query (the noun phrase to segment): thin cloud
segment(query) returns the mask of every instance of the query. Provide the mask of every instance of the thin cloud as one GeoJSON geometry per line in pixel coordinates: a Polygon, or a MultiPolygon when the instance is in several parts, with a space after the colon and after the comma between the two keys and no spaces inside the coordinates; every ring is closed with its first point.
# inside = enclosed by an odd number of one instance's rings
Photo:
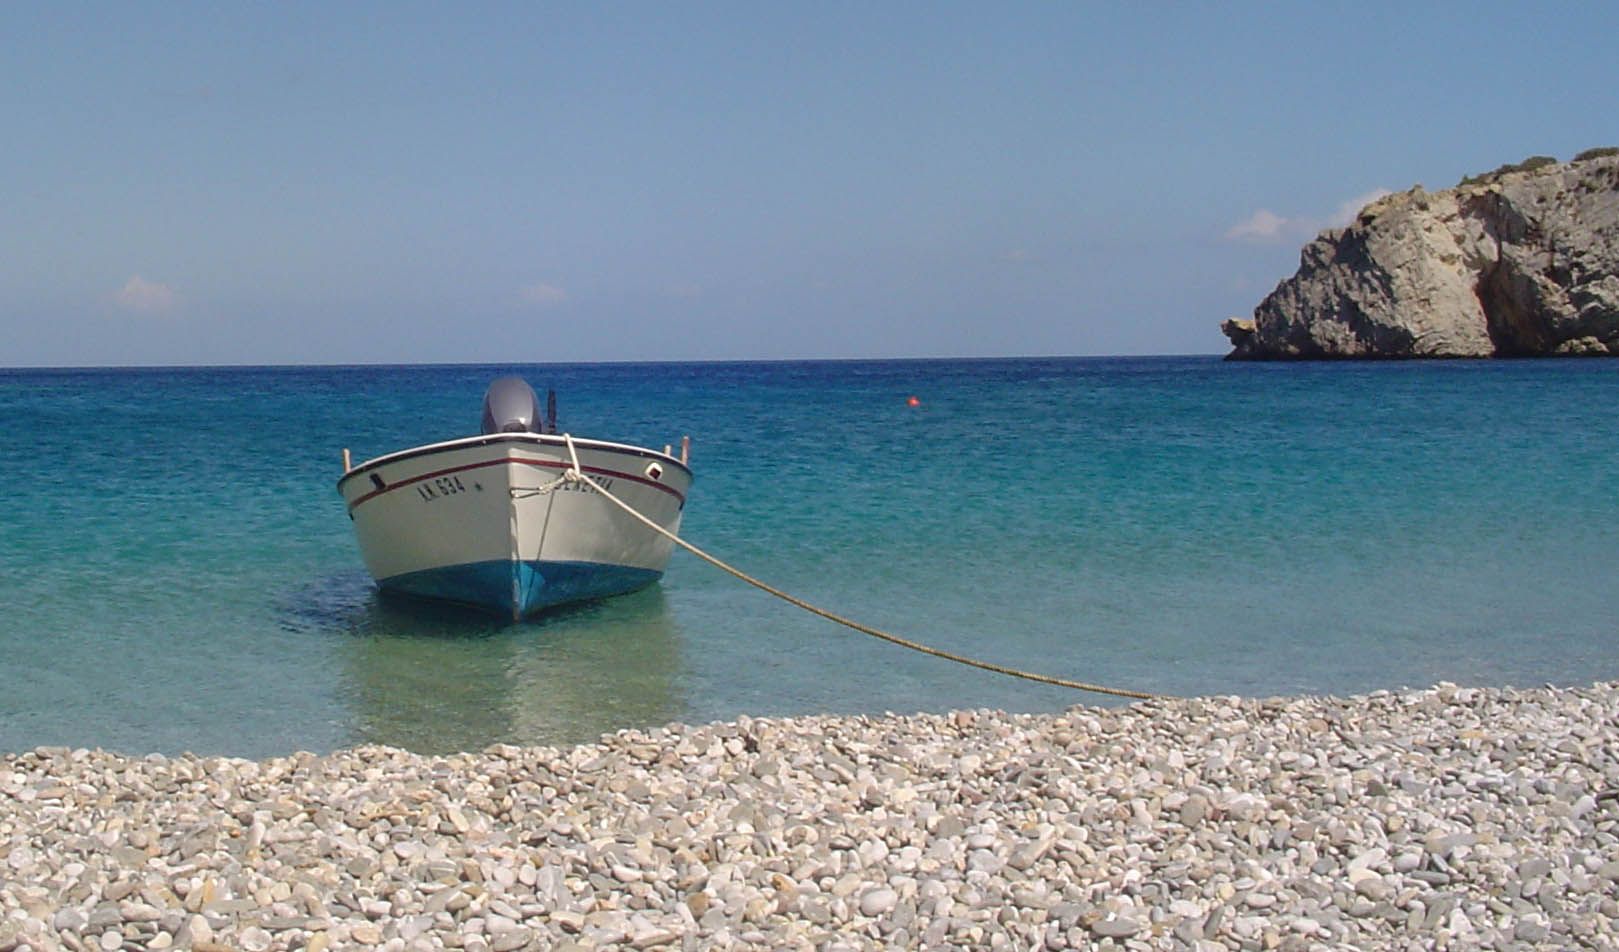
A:
{"type": "Polygon", "coordinates": [[[1364,206],[1392,193],[1388,189],[1379,188],[1341,202],[1334,213],[1325,219],[1305,216],[1287,217],[1262,208],[1227,230],[1224,237],[1228,240],[1251,243],[1270,243],[1311,238],[1325,228],[1341,228],[1353,222],[1364,206]]]}
{"type": "Polygon", "coordinates": [[[520,288],[520,297],[526,303],[537,307],[546,308],[557,306],[565,302],[568,298],[566,291],[555,285],[544,283],[537,283],[520,288]]]}
{"type": "Polygon", "coordinates": [[[113,296],[114,302],[123,309],[144,314],[164,314],[173,311],[177,298],[172,286],[159,282],[149,281],[137,274],[132,276],[113,296]]]}
{"type": "Polygon", "coordinates": [[[1281,239],[1289,228],[1291,220],[1262,208],[1253,213],[1250,217],[1232,226],[1225,234],[1227,240],[1253,242],[1267,242],[1281,239]]]}

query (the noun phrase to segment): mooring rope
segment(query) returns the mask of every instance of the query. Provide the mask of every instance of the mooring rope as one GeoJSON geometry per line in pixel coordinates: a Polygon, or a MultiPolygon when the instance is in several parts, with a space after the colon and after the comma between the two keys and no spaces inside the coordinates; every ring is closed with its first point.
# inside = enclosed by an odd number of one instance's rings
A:
{"type": "Polygon", "coordinates": [[[570,476],[571,470],[565,470],[562,474],[544,485],[536,487],[510,487],[509,492],[513,500],[546,495],[551,493],[565,484],[571,482],[570,476]]]}
{"type": "Polygon", "coordinates": [[[573,466],[562,475],[570,481],[583,481],[631,516],[694,555],[744,582],[811,613],[862,633],[908,649],[968,666],[1026,680],[1099,694],[1138,699],[1153,699],[1162,695],[1083,682],[1023,670],[958,654],[910,640],[855,621],[819,607],[774,587],[734,567],[681,538],[652,520],[616,496],[582,470],[571,435],[563,434],[573,466]]]}

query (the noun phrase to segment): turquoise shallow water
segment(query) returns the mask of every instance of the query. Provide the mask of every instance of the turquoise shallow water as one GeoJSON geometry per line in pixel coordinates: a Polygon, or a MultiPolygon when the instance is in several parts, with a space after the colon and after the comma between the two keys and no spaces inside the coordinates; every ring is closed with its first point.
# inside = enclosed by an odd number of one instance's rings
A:
{"type": "Polygon", "coordinates": [[[511,369],[559,392],[564,429],[658,447],[691,433],[697,477],[683,531],[695,543],[810,601],[943,648],[1075,678],[1174,694],[1350,692],[1447,680],[1477,684],[1579,683],[1619,676],[1619,530],[1612,516],[1619,487],[1618,361],[1235,365],[1207,358],[802,363],[0,371],[0,606],[0,751],[46,744],[257,756],[378,741],[433,752],[507,743],[571,743],[622,727],[756,715],[993,707],[1035,712],[1098,699],[961,668],[870,640],[775,601],[680,553],[659,586],[519,625],[380,599],[364,572],[334,485],[345,445],[359,458],[476,431],[483,386],[511,369]]]}

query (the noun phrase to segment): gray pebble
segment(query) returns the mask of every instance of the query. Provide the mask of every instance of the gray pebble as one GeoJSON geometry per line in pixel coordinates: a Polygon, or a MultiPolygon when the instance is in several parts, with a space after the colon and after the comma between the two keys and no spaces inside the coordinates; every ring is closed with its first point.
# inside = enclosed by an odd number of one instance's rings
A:
{"type": "Polygon", "coordinates": [[[861,897],[859,905],[861,914],[870,917],[876,917],[891,912],[898,903],[898,895],[896,891],[887,887],[880,887],[866,891],[861,897]]]}
{"type": "Polygon", "coordinates": [[[1146,927],[1143,923],[1133,918],[1126,916],[1103,918],[1092,924],[1091,929],[1097,935],[1107,938],[1127,938],[1140,932],[1146,927]]]}

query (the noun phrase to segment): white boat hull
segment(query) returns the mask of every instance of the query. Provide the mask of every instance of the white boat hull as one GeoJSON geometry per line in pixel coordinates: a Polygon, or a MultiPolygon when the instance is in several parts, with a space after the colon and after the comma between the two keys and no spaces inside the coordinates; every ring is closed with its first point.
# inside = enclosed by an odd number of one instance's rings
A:
{"type": "MultiPolygon", "coordinates": [[[[674,543],[640,523],[588,485],[560,478],[573,466],[562,436],[503,432],[414,448],[365,462],[346,473],[337,486],[348,507],[365,564],[383,590],[463,603],[521,618],[558,604],[630,592],[658,580],[666,566],[674,543]]],[[[669,455],[633,446],[575,438],[581,469],[619,498],[670,532],[677,532],[691,478],[690,470],[669,455]]]]}

